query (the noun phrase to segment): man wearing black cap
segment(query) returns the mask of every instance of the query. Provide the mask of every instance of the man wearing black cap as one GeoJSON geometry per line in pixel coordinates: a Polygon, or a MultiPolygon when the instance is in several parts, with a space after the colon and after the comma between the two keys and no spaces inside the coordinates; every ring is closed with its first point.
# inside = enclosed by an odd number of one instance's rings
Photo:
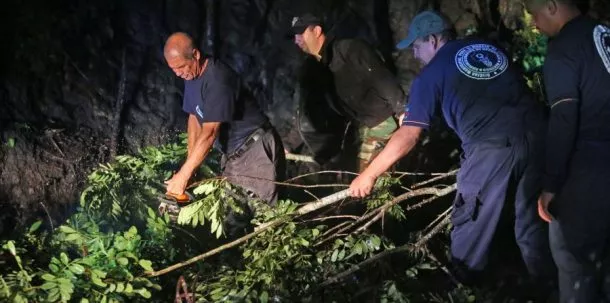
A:
{"type": "Polygon", "coordinates": [[[543,105],[537,103],[505,52],[487,41],[476,39],[453,40],[453,32],[450,25],[443,16],[433,11],[425,11],[416,16],[409,27],[408,37],[397,45],[400,50],[413,46],[414,56],[422,62],[425,66],[413,82],[410,91],[410,97],[400,129],[396,131],[384,149],[365,171],[353,181],[349,189],[352,196],[361,197],[370,194],[376,179],[415,146],[422,129],[428,129],[434,114],[439,110],[448,124],[460,137],[464,154],[457,180],[457,193],[451,217],[453,227],[451,249],[456,268],[466,269],[465,273],[475,273],[483,270],[487,262],[488,252],[506,200],[515,208],[515,236],[528,270],[535,277],[545,278],[554,276],[554,268],[548,247],[547,233],[544,223],[537,215],[536,199],[540,191],[541,180],[542,147],[540,143],[544,135],[545,117],[543,105]]]}
{"type": "Polygon", "coordinates": [[[292,18],[291,30],[294,35],[295,43],[306,53],[313,56],[321,63],[329,68],[333,75],[335,91],[341,103],[333,107],[342,115],[359,125],[360,138],[361,142],[358,155],[359,161],[359,171],[363,170],[383,147],[392,134],[398,127],[394,113],[402,113],[405,96],[396,79],[384,64],[380,57],[370,45],[360,39],[336,39],[327,33],[321,18],[308,13],[292,18]]]}

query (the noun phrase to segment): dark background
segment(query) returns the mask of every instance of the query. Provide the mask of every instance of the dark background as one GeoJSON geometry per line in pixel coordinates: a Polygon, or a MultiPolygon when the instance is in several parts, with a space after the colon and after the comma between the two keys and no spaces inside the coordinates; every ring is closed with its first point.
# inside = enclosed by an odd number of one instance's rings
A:
{"type": "MultiPolygon", "coordinates": [[[[217,55],[240,73],[283,138],[286,148],[301,153],[310,152],[303,140],[334,141],[328,130],[341,127],[345,124],[339,117],[319,115],[326,112],[324,78],[318,74],[316,65],[285,36],[296,7],[306,4],[327,12],[336,32],[344,36],[358,36],[374,44],[394,69],[406,92],[419,67],[409,52],[396,52],[393,47],[406,33],[408,21],[422,8],[437,8],[449,16],[461,36],[473,31],[509,45],[514,31],[522,27],[520,20],[523,10],[520,1],[462,0],[427,1],[421,0],[329,0],[320,2],[285,0],[55,0],[9,0],[3,2],[0,57],[0,234],[7,235],[15,226],[46,213],[55,218],[66,214],[78,197],[88,174],[98,163],[110,161],[115,154],[136,152],[143,146],[166,143],[185,128],[186,115],[180,110],[183,83],[166,67],[162,53],[163,43],[171,32],[184,31],[194,36],[204,53],[217,55]]],[[[402,161],[404,166],[412,170],[446,170],[456,165],[458,154],[455,140],[440,122],[426,137],[417,151],[402,161]]],[[[592,0],[589,4],[593,15],[610,12],[608,0],[592,0]]]]}

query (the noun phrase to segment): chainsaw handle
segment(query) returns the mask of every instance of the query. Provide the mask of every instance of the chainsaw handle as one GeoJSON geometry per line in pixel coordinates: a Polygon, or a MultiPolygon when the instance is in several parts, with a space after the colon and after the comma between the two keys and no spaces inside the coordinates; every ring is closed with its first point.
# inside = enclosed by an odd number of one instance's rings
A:
{"type": "Polygon", "coordinates": [[[190,200],[190,196],[184,193],[180,194],[176,194],[168,192],[166,192],[165,195],[169,198],[176,200],[176,202],[189,202],[190,200]]]}

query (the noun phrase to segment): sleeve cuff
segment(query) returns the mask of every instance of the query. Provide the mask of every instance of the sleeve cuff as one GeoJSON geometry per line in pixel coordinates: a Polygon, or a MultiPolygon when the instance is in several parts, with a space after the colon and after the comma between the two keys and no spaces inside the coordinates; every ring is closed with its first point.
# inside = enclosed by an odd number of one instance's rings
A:
{"type": "Polygon", "coordinates": [[[557,193],[560,189],[564,182],[563,178],[555,176],[545,175],[543,181],[543,191],[551,193],[557,193]]]}

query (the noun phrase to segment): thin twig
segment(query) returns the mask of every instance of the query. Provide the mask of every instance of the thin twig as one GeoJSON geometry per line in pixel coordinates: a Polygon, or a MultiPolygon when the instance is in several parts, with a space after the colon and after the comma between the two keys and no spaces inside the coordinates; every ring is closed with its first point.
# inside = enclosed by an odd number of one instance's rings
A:
{"type": "Polygon", "coordinates": [[[319,200],[319,197],[318,197],[309,191],[305,189],[304,188],[304,192],[308,194],[313,198],[316,200],[319,200]]]}
{"type": "Polygon", "coordinates": [[[66,157],[64,153],[61,148],[60,148],[56,142],[53,137],[53,134],[50,132],[47,133],[47,138],[49,138],[51,142],[56,149],[64,158],[66,157]]]}
{"type": "Polygon", "coordinates": [[[451,176],[456,175],[459,170],[460,169],[455,169],[445,174],[437,176],[428,180],[412,185],[411,188],[414,189],[421,186],[426,185],[445,178],[451,176]]]}
{"type": "Polygon", "coordinates": [[[433,254],[427,254],[426,257],[437,263],[439,267],[452,281],[458,288],[462,288],[463,286],[463,284],[449,271],[447,267],[442,264],[433,254]]]}
{"type": "Polygon", "coordinates": [[[288,183],[302,178],[314,175],[325,174],[345,174],[358,175],[358,173],[351,172],[345,171],[338,171],[329,170],[325,171],[322,171],[310,173],[305,174],[297,176],[285,181],[285,182],[289,182],[288,183]]]}
{"type": "Polygon", "coordinates": [[[356,220],[360,218],[361,217],[356,216],[346,215],[339,215],[337,216],[329,216],[320,218],[316,218],[303,221],[303,223],[309,222],[324,221],[334,219],[347,219],[356,220]]]}
{"type": "Polygon", "coordinates": [[[42,202],[38,202],[40,203],[48,218],[49,222],[51,226],[51,230],[54,230],[54,227],[52,219],[45,204],[41,201],[42,202]]]}

